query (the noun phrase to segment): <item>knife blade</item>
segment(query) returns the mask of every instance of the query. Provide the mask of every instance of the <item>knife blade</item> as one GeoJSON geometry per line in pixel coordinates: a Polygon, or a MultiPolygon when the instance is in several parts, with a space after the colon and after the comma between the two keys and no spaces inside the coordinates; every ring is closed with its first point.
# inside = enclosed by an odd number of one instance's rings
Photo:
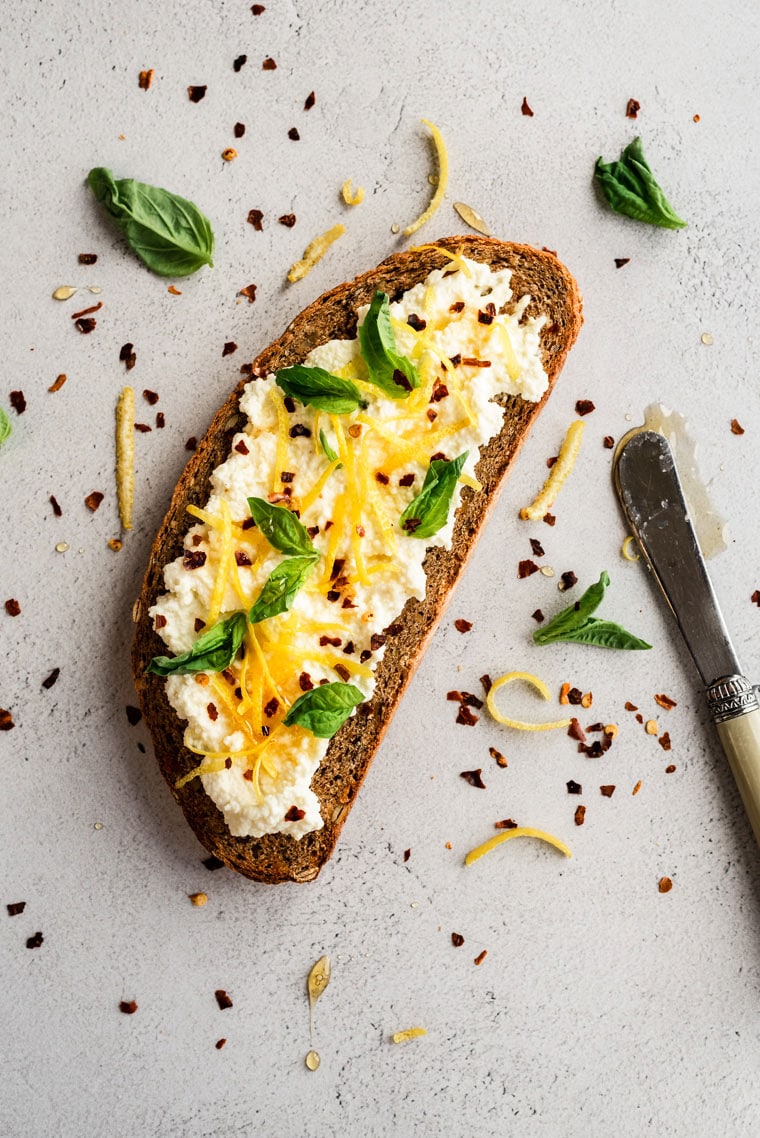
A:
{"type": "Polygon", "coordinates": [[[620,501],[646,563],[659,586],[679,628],[705,688],[709,712],[719,734],[757,840],[760,845],[760,706],[753,686],[742,673],[695,535],[671,446],[665,437],[656,431],[641,430],[623,439],[615,455],[614,478],[620,501]]]}

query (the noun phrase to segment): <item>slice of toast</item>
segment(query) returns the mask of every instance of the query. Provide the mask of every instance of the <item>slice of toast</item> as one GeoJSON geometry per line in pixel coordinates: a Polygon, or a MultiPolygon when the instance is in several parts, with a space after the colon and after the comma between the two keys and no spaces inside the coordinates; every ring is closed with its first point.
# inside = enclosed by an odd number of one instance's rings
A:
{"type": "Polygon", "coordinates": [[[514,396],[503,396],[504,418],[500,433],[482,451],[476,474],[484,489],[476,493],[465,487],[455,523],[452,549],[429,548],[424,564],[428,587],[424,601],[410,599],[389,629],[384,657],[377,668],[375,692],[335,734],[311,784],[320,801],[324,827],[299,839],[276,833],[256,839],[231,836],[221,813],[196,777],[177,791],[175,781],[194,767],[198,758],[183,747],[184,724],[166,699],[163,679],[144,671],[151,658],[165,650],[147,614],[163,590],[163,568],[181,554],[189,520],[185,508],[190,503],[202,506],[208,497],[210,474],[228,456],[233,435],[246,422],[238,403],[246,380],[242,380],[218,413],[178,482],[166,516],[156,538],[134,617],[137,626],[132,655],[135,683],[162,773],[201,843],[230,867],[259,882],[304,881],[314,879],[333,851],[341,829],[393,713],[444,610],[504,478],[554,384],[582,323],[582,301],[573,277],[552,253],[479,236],[445,238],[430,246],[394,254],[376,268],[324,294],[294,319],[282,336],[255,358],[254,370],[264,374],[298,363],[313,349],[333,339],[356,336],[358,306],[368,304],[378,288],[394,299],[449,261],[439,249],[462,253],[495,269],[511,268],[513,299],[530,294],[526,316],[544,315],[548,318],[541,334],[541,354],[550,385],[539,404],[514,396]]]}

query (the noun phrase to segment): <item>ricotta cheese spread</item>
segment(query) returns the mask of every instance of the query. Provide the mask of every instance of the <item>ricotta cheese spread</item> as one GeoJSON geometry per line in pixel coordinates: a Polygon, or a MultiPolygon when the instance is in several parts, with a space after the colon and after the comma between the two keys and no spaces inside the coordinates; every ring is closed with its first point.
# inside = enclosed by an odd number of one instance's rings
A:
{"type": "Polygon", "coordinates": [[[185,554],[164,569],[165,592],[151,610],[154,626],[172,654],[189,651],[203,629],[235,611],[248,611],[282,557],[253,525],[247,499],[256,496],[297,511],[320,557],[289,611],[247,626],[242,654],[223,672],[167,676],[165,693],[180,718],[187,721],[184,744],[199,756],[195,771],[235,837],[284,832],[296,839],[323,826],[318,798],[309,786],[330,742],[298,726],[284,727],[283,717],[298,697],[323,682],[350,681],[369,699],[375,686],[374,669],[383,656],[383,630],[399,615],[408,597],[424,598],[426,583],[423,563],[428,546],[449,546],[463,484],[479,489],[474,474],[480,451],[501,430],[503,410],[493,398],[503,392],[538,402],[548,387],[538,342],[545,317],[524,317],[531,297],[513,298],[509,273],[459,256],[389,305],[397,352],[415,363],[421,385],[403,398],[391,398],[370,382],[358,340],[334,340],[313,350],[303,363],[356,383],[367,405],[347,415],[331,415],[285,397],[273,375],[249,381],[239,404],[249,421],[233,439],[229,458],[213,472],[211,496],[185,537],[185,554]],[[444,527],[422,540],[399,526],[401,512],[420,491],[432,458],[455,458],[468,452],[444,527]]]}

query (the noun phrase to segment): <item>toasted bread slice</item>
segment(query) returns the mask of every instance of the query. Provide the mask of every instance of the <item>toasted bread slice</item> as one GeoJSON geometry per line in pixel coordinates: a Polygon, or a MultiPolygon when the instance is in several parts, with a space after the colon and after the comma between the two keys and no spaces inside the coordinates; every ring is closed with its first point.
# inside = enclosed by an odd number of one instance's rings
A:
{"type": "Polygon", "coordinates": [[[163,568],[183,551],[183,536],[188,529],[187,504],[203,505],[208,496],[210,474],[228,457],[232,435],[246,422],[238,406],[245,380],[241,382],[218,413],[176,486],[167,515],[154,542],[140,597],[135,608],[136,633],[132,657],[135,683],[162,773],[201,843],[231,868],[264,883],[313,880],[331,855],[344,822],[397,705],[442,614],[512,462],[548,396],[582,324],[582,302],[574,279],[552,253],[483,237],[465,236],[442,239],[433,245],[394,254],[376,268],[324,294],[293,320],[282,336],[257,357],[253,367],[265,374],[301,362],[311,350],[333,339],[355,337],[358,307],[369,303],[378,288],[394,299],[448,262],[439,249],[460,252],[495,269],[507,267],[511,270],[514,299],[530,294],[527,316],[544,314],[548,319],[541,333],[541,351],[550,386],[539,404],[516,397],[503,397],[504,415],[502,430],[482,451],[476,474],[484,488],[476,494],[465,487],[456,517],[452,549],[429,548],[424,564],[428,587],[424,601],[410,599],[389,629],[385,654],[377,670],[375,692],[335,734],[311,784],[321,803],[324,827],[297,840],[282,833],[257,838],[232,837],[220,812],[197,778],[177,790],[174,783],[197,764],[197,757],[183,747],[184,725],[166,699],[163,679],[144,671],[151,658],[165,649],[150,623],[149,610],[163,590],[163,568]]]}

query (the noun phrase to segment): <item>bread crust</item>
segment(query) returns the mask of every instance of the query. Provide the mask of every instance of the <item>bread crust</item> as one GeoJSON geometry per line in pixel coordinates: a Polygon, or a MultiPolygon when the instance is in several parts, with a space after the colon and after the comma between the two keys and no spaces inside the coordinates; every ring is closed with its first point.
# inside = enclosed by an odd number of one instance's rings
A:
{"type": "Polygon", "coordinates": [[[392,255],[374,269],[323,294],[294,319],[282,335],[254,360],[254,369],[267,373],[301,362],[312,349],[333,339],[356,336],[357,307],[369,303],[378,288],[395,298],[448,262],[441,248],[512,271],[512,291],[516,300],[527,293],[532,297],[526,316],[545,314],[548,318],[541,335],[541,353],[550,384],[539,404],[513,396],[503,396],[504,420],[500,433],[482,450],[476,473],[484,489],[476,493],[465,487],[454,525],[452,549],[430,548],[424,563],[428,584],[424,601],[410,599],[389,630],[384,657],[377,669],[375,693],[336,733],[310,785],[320,799],[324,827],[297,840],[281,833],[256,839],[232,837],[219,810],[196,778],[177,791],[175,781],[194,767],[198,759],[183,746],[184,725],[166,698],[164,680],[144,671],[151,658],[165,650],[147,614],[163,590],[163,568],[181,554],[187,526],[187,504],[203,505],[209,496],[211,472],[228,457],[232,436],[247,421],[238,404],[247,378],[242,379],[215,417],[177,484],[165,518],[153,544],[143,586],[133,614],[136,625],[132,661],[136,689],[162,774],[201,843],[231,868],[262,883],[313,880],[332,853],[346,817],[398,703],[451,596],[452,590],[472,551],[477,536],[495,502],[501,484],[550,393],[583,321],[581,298],[574,278],[552,253],[479,236],[460,236],[392,255]]]}

